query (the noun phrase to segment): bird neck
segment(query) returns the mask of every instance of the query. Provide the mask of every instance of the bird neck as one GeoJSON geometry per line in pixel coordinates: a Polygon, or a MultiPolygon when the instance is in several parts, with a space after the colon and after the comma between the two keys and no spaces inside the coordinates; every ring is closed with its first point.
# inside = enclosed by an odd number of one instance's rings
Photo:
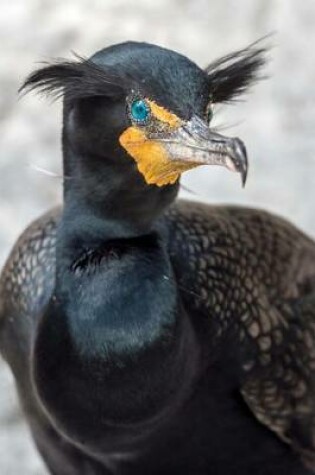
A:
{"type": "MultiPolygon", "coordinates": [[[[38,394],[52,421],[71,437],[98,452],[123,449],[148,430],[152,421],[163,421],[187,396],[196,373],[198,349],[190,322],[179,299],[176,283],[163,234],[150,225],[143,233],[137,223],[112,219],[112,207],[104,203],[96,212],[92,206],[95,197],[85,192],[77,199],[71,195],[73,183],[66,191],[65,208],[57,239],[56,284],[54,294],[43,316],[35,342],[34,357],[34,380],[38,394]]],[[[107,192],[107,198],[117,195],[107,192]]]]}
{"type": "Polygon", "coordinates": [[[107,239],[126,238],[147,234],[154,226],[157,220],[177,196],[179,184],[160,187],[146,183],[135,165],[132,167],[128,161],[116,161],[111,157],[90,154],[74,149],[65,136],[63,140],[64,156],[64,222],[72,236],[76,234],[88,239],[93,236],[102,241],[107,239]]]}

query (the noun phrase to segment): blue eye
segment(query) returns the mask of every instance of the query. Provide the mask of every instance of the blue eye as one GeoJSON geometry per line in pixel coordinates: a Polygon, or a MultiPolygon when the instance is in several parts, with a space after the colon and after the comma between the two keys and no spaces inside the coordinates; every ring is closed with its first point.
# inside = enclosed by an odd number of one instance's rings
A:
{"type": "Polygon", "coordinates": [[[149,117],[150,113],[150,109],[146,101],[139,99],[141,100],[136,100],[132,102],[130,110],[132,119],[136,122],[142,124],[146,122],[149,117]]]}

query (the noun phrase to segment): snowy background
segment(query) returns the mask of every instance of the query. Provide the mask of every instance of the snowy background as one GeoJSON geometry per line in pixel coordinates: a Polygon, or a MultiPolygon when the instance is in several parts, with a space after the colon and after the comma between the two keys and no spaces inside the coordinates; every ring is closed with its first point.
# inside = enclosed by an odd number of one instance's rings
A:
{"type": "MultiPolygon", "coordinates": [[[[286,216],[311,235],[315,237],[315,85],[315,0],[190,0],[136,0],[0,0],[0,267],[18,235],[31,220],[60,200],[60,180],[43,175],[31,167],[40,167],[60,174],[60,134],[61,104],[50,104],[33,96],[17,99],[17,90],[24,77],[36,66],[36,62],[58,57],[69,57],[71,50],[87,56],[107,45],[129,39],[143,40],[166,46],[184,53],[201,65],[206,65],[214,58],[239,48],[271,32],[276,32],[269,42],[274,45],[267,71],[270,78],[255,87],[244,102],[217,111],[214,123],[232,127],[225,132],[240,136],[247,145],[251,167],[247,187],[242,191],[239,177],[226,171],[207,168],[192,171],[184,177],[183,183],[195,192],[199,200],[214,202],[228,202],[263,207],[286,216]]],[[[0,475],[42,475],[46,473],[36,454],[19,410],[10,373],[0,360],[0,475]]]]}

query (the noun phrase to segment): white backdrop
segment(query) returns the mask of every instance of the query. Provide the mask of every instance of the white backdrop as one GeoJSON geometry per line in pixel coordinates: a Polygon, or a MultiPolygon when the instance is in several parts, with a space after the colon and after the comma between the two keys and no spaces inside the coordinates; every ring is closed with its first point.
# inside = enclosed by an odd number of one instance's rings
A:
{"type": "MultiPolygon", "coordinates": [[[[275,46],[270,54],[272,59],[267,69],[270,78],[256,86],[247,97],[247,102],[218,109],[214,124],[234,125],[224,133],[240,136],[247,145],[250,163],[250,173],[245,191],[241,188],[239,177],[220,169],[200,168],[188,173],[181,181],[197,194],[196,199],[212,202],[228,202],[263,207],[285,216],[315,237],[315,106],[315,28],[315,0],[211,0],[133,0],[2,0],[0,8],[0,267],[19,233],[32,219],[60,200],[60,180],[42,175],[30,166],[42,167],[56,173],[60,172],[60,143],[61,107],[30,96],[17,101],[17,89],[24,77],[36,66],[36,62],[56,57],[69,57],[71,50],[87,56],[106,45],[131,39],[142,40],[166,46],[188,55],[200,65],[206,65],[213,59],[245,45],[271,32],[276,32],[270,42],[275,46]]],[[[0,362],[0,473],[4,475],[41,475],[45,473],[30,442],[18,408],[10,374],[0,362]]]]}

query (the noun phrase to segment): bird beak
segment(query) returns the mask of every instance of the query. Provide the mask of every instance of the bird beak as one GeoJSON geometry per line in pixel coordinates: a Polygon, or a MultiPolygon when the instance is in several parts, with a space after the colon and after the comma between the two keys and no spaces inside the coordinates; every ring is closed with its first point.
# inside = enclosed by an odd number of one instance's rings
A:
{"type": "Polygon", "coordinates": [[[161,136],[156,138],[166,150],[169,160],[174,163],[174,169],[178,166],[181,172],[200,165],[216,165],[223,166],[230,170],[241,174],[242,184],[244,187],[247,177],[248,165],[246,149],[242,141],[237,138],[231,138],[223,136],[211,130],[207,124],[197,116],[193,116],[191,119],[172,131],[162,138],[161,136]]]}

